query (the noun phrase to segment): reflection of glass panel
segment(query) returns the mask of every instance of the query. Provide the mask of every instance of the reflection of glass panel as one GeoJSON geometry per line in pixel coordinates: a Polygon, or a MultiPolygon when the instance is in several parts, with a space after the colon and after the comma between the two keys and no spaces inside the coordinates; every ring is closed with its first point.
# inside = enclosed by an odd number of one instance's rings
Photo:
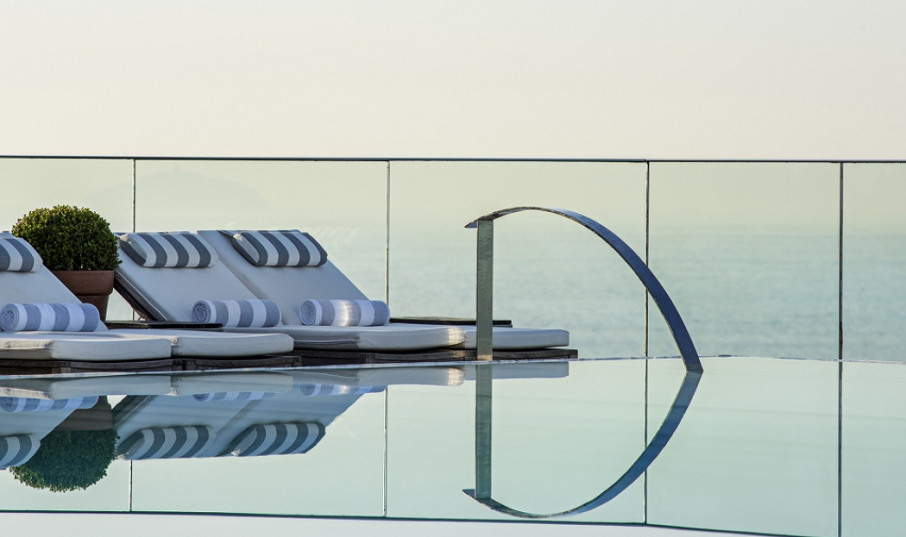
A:
{"type": "Polygon", "coordinates": [[[903,305],[906,300],[906,282],[903,277],[906,272],[906,212],[902,209],[906,201],[906,164],[852,164],[844,168],[844,256],[843,260],[844,280],[843,300],[844,338],[844,358],[906,361],[906,336],[901,327],[903,305]]]}
{"type": "Polygon", "coordinates": [[[141,231],[217,229],[299,229],[310,232],[326,249],[331,260],[369,297],[380,300],[384,297],[385,279],[386,215],[386,164],[379,162],[138,161],[136,172],[136,228],[141,231]]]}
{"type": "MultiPolygon", "coordinates": [[[[0,229],[9,230],[19,217],[36,208],[60,205],[73,205],[92,209],[108,220],[113,230],[132,230],[132,160],[52,159],[0,159],[0,182],[3,186],[3,202],[0,206],[0,229]]],[[[111,296],[107,319],[118,319],[131,318],[131,308],[115,293],[111,296]]]]}
{"type": "MultiPolygon", "coordinates": [[[[493,210],[522,205],[554,206],[574,210],[597,220],[614,231],[644,256],[645,236],[645,166],[641,164],[562,163],[394,162],[391,167],[391,220],[390,303],[396,314],[475,317],[475,231],[462,229],[467,222],[493,210]]],[[[580,226],[549,214],[522,213],[495,224],[495,317],[512,319],[518,327],[560,327],[571,331],[571,346],[580,350],[580,356],[642,355],[644,348],[644,289],[624,263],[605,243],[580,226]]]]}
{"type": "MultiPolygon", "coordinates": [[[[531,364],[494,364],[492,392],[492,467],[494,499],[524,511],[547,513],[571,509],[593,498],[612,484],[630,467],[644,448],[645,420],[644,400],[645,365],[643,361],[616,361],[531,364]]],[[[462,492],[475,486],[475,426],[476,414],[475,381],[458,388],[394,387],[388,398],[388,517],[399,517],[515,520],[490,510],[462,492]]],[[[571,521],[643,522],[643,479],[638,480],[613,500],[592,511],[565,519],[571,521]]],[[[475,368],[468,368],[465,378],[473,380],[475,368]]]]}
{"type": "Polygon", "coordinates": [[[868,527],[872,536],[901,536],[906,523],[906,514],[901,507],[906,487],[906,467],[903,463],[903,451],[906,446],[906,392],[902,389],[906,381],[906,371],[902,366],[890,364],[845,363],[843,376],[842,475],[843,490],[842,503],[843,535],[863,535],[868,527]]]}
{"type": "MultiPolygon", "coordinates": [[[[833,362],[746,358],[713,358],[703,360],[705,372],[687,413],[667,447],[654,462],[648,472],[648,523],[662,525],[789,535],[837,535],[837,437],[838,365],[833,362]]],[[[649,361],[649,424],[659,424],[673,397],[682,364],[679,360],[649,361]]]]}
{"type": "MultiPolygon", "coordinates": [[[[828,359],[837,357],[838,300],[839,170],[837,165],[819,164],[656,163],[651,166],[651,209],[650,266],[674,300],[701,355],[727,354],[807,357],[828,359]]],[[[650,355],[678,354],[657,309],[650,310],[650,355]]]]}

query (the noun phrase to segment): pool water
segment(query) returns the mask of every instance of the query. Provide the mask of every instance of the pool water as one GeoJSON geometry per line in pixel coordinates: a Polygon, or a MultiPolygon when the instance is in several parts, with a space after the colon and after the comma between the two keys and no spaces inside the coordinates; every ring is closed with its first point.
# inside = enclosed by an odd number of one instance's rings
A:
{"type": "Polygon", "coordinates": [[[332,367],[236,372],[0,378],[0,431],[5,437],[28,432],[43,437],[74,422],[69,410],[9,412],[13,398],[70,398],[103,395],[112,408],[107,415],[123,441],[138,431],[187,425],[208,427],[215,439],[193,458],[113,459],[101,480],[83,490],[55,492],[27,487],[9,471],[0,473],[1,508],[8,512],[41,511],[109,513],[219,514],[396,520],[525,522],[525,517],[542,516],[544,521],[609,526],[625,525],[777,535],[901,535],[906,516],[898,506],[906,487],[906,467],[900,454],[906,441],[906,366],[900,363],[847,362],[746,357],[707,357],[702,375],[687,374],[679,359],[626,359],[377,367],[332,367]],[[253,449],[236,441],[257,425],[316,423],[317,435],[303,453],[238,456],[253,449]],[[600,500],[584,513],[558,516],[596,498],[600,500]]]}

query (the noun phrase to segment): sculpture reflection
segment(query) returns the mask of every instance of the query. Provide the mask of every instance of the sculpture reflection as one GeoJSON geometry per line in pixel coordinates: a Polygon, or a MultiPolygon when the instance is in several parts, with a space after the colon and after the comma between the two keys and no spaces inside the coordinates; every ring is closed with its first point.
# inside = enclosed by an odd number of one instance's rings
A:
{"type": "Polygon", "coordinates": [[[693,397],[701,379],[702,372],[687,370],[678,392],[664,421],[641,454],[622,476],[597,496],[586,502],[568,510],[546,514],[532,513],[513,508],[494,500],[492,496],[492,459],[491,452],[493,384],[492,369],[485,367],[476,367],[476,411],[475,468],[476,484],[474,489],[464,489],[463,492],[482,504],[495,511],[515,517],[534,519],[551,518],[587,512],[603,505],[617,496],[627,488],[644,473],[665,447],[678,427],[693,397]]]}

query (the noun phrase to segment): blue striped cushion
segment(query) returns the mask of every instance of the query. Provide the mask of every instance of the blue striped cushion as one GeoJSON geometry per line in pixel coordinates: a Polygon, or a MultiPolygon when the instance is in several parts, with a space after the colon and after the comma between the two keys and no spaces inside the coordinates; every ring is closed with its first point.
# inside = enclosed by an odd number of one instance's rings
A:
{"type": "Polygon", "coordinates": [[[256,266],[287,267],[319,266],[327,262],[327,254],[320,244],[308,234],[295,230],[282,230],[278,231],[239,231],[232,235],[232,242],[237,251],[251,263],[256,266]]]}
{"type": "Polygon", "coordinates": [[[99,396],[87,396],[64,399],[44,399],[13,397],[0,397],[0,409],[5,412],[11,413],[37,411],[64,410],[88,409],[97,404],[99,396]]]}
{"type": "Polygon", "coordinates": [[[238,456],[253,456],[294,454],[307,452],[323,437],[325,430],[323,425],[317,422],[302,422],[300,423],[287,423],[259,424],[251,426],[237,436],[231,443],[226,452],[238,456]]]}
{"type": "Polygon", "coordinates": [[[132,460],[178,458],[188,458],[198,456],[204,452],[214,441],[213,428],[206,426],[173,426],[171,427],[155,427],[139,430],[131,435],[118,446],[117,453],[120,458],[132,460]]]}
{"type": "Polygon", "coordinates": [[[218,323],[226,327],[269,327],[281,325],[281,313],[278,305],[273,300],[198,300],[193,307],[193,321],[207,323],[218,323]]]}
{"type": "Polygon", "coordinates": [[[42,260],[40,256],[28,242],[20,238],[2,238],[0,241],[0,271],[15,272],[33,272],[38,270],[42,265],[42,260]]]}
{"type": "Polygon", "coordinates": [[[360,299],[349,300],[333,299],[331,300],[307,300],[303,302],[299,311],[301,324],[311,326],[374,326],[387,324],[390,317],[389,305],[381,301],[375,301],[360,299]]]}
{"type": "Polygon", "coordinates": [[[204,268],[213,265],[217,260],[217,254],[207,241],[195,234],[187,232],[164,232],[162,233],[127,233],[119,236],[119,244],[121,248],[133,261],[141,266],[151,268],[204,268]]]}
{"type": "Polygon", "coordinates": [[[11,303],[5,305],[0,311],[0,330],[9,331],[41,331],[90,332],[97,331],[101,324],[98,310],[93,304],[81,303],[24,304],[11,303]]]}
{"type": "Polygon", "coordinates": [[[6,468],[12,466],[17,466],[25,463],[32,457],[40,446],[40,439],[35,435],[27,434],[2,437],[0,437],[0,468],[6,468]]]}

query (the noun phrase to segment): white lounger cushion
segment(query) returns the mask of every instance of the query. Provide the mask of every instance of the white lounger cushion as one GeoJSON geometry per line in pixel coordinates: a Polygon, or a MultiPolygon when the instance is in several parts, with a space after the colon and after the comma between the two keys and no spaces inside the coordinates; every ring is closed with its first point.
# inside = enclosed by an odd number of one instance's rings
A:
{"type": "MultiPolygon", "coordinates": [[[[558,329],[543,329],[495,327],[493,331],[493,348],[500,350],[521,350],[565,346],[569,344],[569,331],[558,329]]],[[[465,338],[461,347],[467,349],[475,349],[477,342],[477,329],[473,326],[462,326],[465,338]]]]}
{"type": "Polygon", "coordinates": [[[390,324],[379,326],[357,327],[311,326],[294,326],[284,325],[272,328],[231,328],[227,331],[247,333],[252,330],[261,332],[278,330],[283,334],[289,334],[295,342],[296,348],[305,349],[396,351],[422,350],[456,345],[464,341],[463,331],[457,327],[407,324],[390,324]]]}
{"type": "Polygon", "coordinates": [[[171,345],[168,340],[161,338],[139,338],[106,332],[100,332],[72,334],[56,332],[30,332],[22,333],[0,334],[0,357],[16,359],[45,359],[95,361],[112,361],[166,358],[171,356],[171,345]]]}
{"type": "Polygon", "coordinates": [[[119,335],[131,339],[147,338],[152,339],[163,339],[170,342],[172,356],[194,356],[235,357],[285,353],[292,350],[294,343],[292,338],[284,334],[274,333],[272,328],[268,333],[253,334],[249,333],[231,333],[215,331],[168,329],[111,329],[104,334],[119,335]]]}

